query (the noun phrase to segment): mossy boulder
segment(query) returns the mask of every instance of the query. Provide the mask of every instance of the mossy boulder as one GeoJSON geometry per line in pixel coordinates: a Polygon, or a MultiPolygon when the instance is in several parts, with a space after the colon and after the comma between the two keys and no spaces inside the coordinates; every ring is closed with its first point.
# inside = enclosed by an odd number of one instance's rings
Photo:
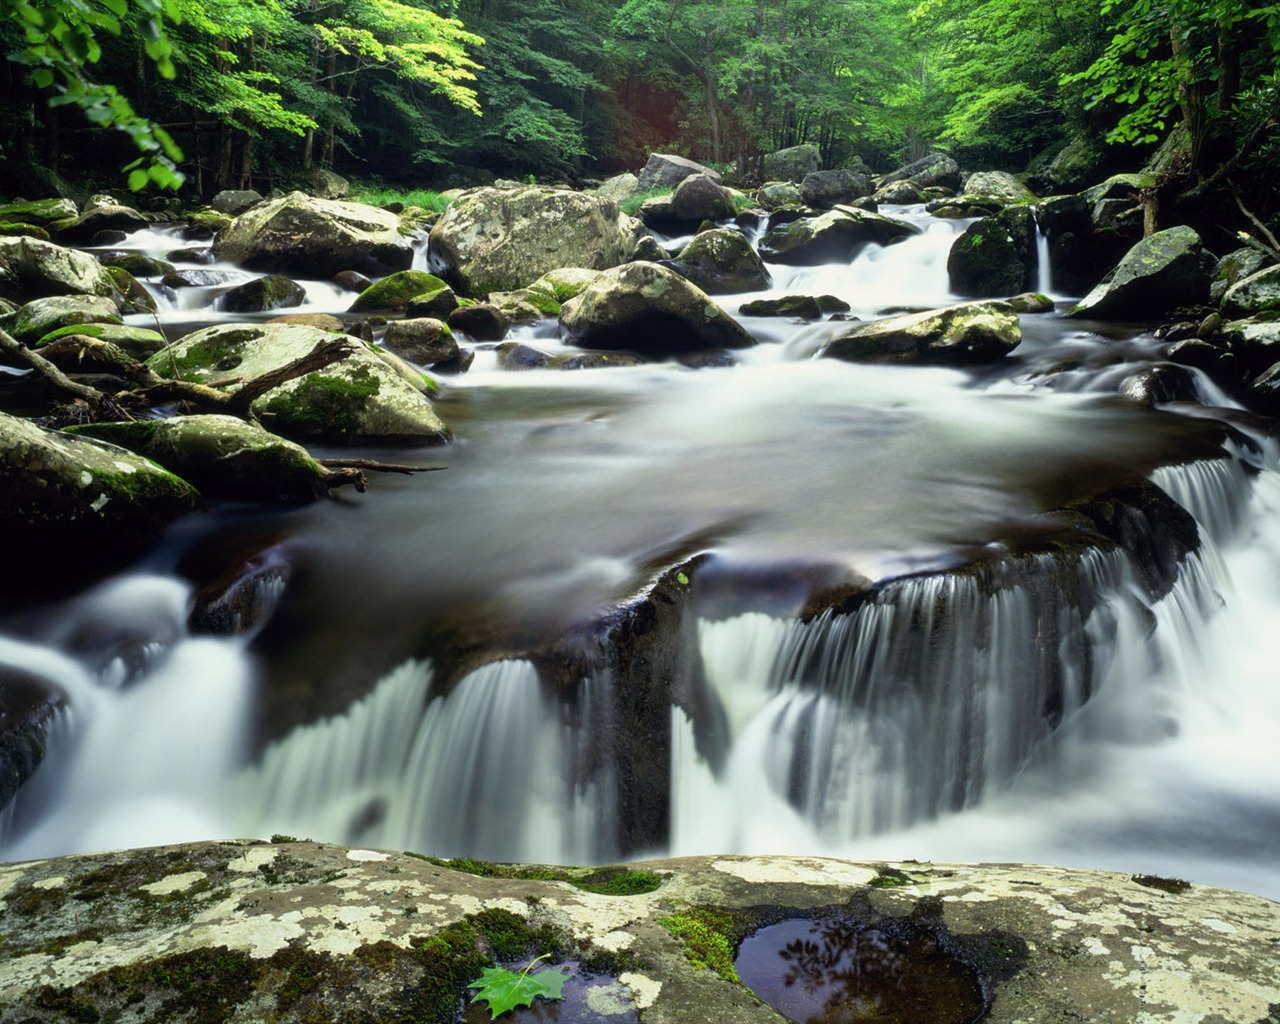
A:
{"type": "Polygon", "coordinates": [[[157,307],[154,298],[133,274],[121,267],[106,266],[105,269],[117,290],[116,301],[122,313],[154,313],[157,307]]]}
{"type": "Polygon", "coordinates": [[[41,336],[34,347],[43,348],[63,337],[78,335],[114,344],[135,359],[144,360],[164,348],[167,342],[163,334],[153,329],[113,322],[75,324],[58,328],[41,336]]]}
{"type": "Polygon", "coordinates": [[[733,192],[706,174],[698,174],[687,177],[677,185],[670,198],[670,216],[675,222],[685,225],[696,225],[705,221],[712,222],[733,218],[735,212],[733,192]]]}
{"type": "Polygon", "coordinates": [[[1175,307],[1207,303],[1214,259],[1204,248],[1199,235],[1191,227],[1179,226],[1155,233],[1132,247],[1115,269],[1067,315],[1073,316],[1124,321],[1149,321],[1160,317],[1175,307]]]}
{"type": "Polygon", "coordinates": [[[622,349],[657,356],[713,348],[745,348],[755,344],[754,338],[705,293],[670,268],[651,263],[633,263],[601,273],[579,296],[562,305],[561,332],[567,341],[581,347],[609,350],[622,349]]]}
{"type": "Polygon", "coordinates": [[[900,205],[911,205],[921,203],[925,201],[923,190],[916,184],[909,180],[902,180],[883,185],[873,193],[872,197],[876,202],[900,205]]]}
{"type": "Polygon", "coordinates": [[[448,314],[447,323],[451,330],[458,331],[479,342],[500,341],[507,336],[511,322],[503,311],[491,303],[475,303],[467,305],[462,305],[448,314]]]}
{"type": "Polygon", "coordinates": [[[662,188],[674,188],[687,177],[697,174],[706,174],[719,183],[721,179],[719,172],[687,158],[671,154],[652,153],[648,158],[638,177],[638,192],[647,192],[662,188]]]}
{"type": "Polygon", "coordinates": [[[814,171],[805,175],[800,184],[800,190],[805,202],[810,206],[819,209],[827,209],[869,196],[874,192],[869,178],[866,174],[843,168],[839,169],[814,171]]]}
{"type": "Polygon", "coordinates": [[[779,181],[797,183],[803,180],[806,175],[820,169],[822,164],[818,146],[811,144],[803,144],[765,154],[763,162],[763,170],[766,178],[779,181]]]}
{"type": "Polygon", "coordinates": [[[1280,360],[1280,320],[1250,318],[1229,322],[1223,325],[1221,333],[1230,352],[1235,355],[1240,366],[1249,374],[1257,374],[1269,369],[1280,360]]]}
{"type": "MultiPolygon", "coordinates": [[[[265,428],[302,443],[365,444],[437,444],[449,440],[449,430],[433,410],[425,393],[432,387],[422,375],[403,370],[380,357],[376,351],[362,346],[339,362],[276,387],[253,402],[251,410],[265,428]]],[[[234,376],[248,382],[310,353],[317,344],[334,340],[331,332],[294,324],[220,325],[193,332],[150,359],[146,365],[161,376],[173,377],[175,369],[185,380],[206,383],[234,376]]]]}
{"type": "Polygon", "coordinates": [[[158,277],[175,270],[172,263],[140,253],[114,252],[116,253],[104,253],[99,256],[99,262],[105,266],[122,268],[135,277],[158,277]]]}
{"type": "Polygon", "coordinates": [[[758,245],[763,260],[785,264],[810,266],[833,262],[847,262],[866,244],[888,245],[919,232],[913,225],[871,212],[844,207],[813,217],[801,218],[769,229],[758,245]]]}
{"type": "Polygon", "coordinates": [[[739,231],[728,228],[717,228],[701,232],[693,238],[669,265],[701,289],[711,295],[730,294],[764,290],[770,287],[772,278],[761,259],[745,236],[739,231]]]}
{"type": "Polygon", "coordinates": [[[391,274],[372,284],[361,292],[349,308],[349,312],[365,312],[377,310],[404,310],[411,302],[419,297],[438,292],[447,286],[445,282],[435,275],[422,271],[408,269],[391,274]]]}
{"type": "Polygon", "coordinates": [[[890,364],[919,364],[963,366],[1000,360],[1020,343],[1021,335],[1017,314],[1007,302],[972,302],[937,310],[887,318],[869,323],[860,323],[828,342],[818,353],[819,357],[837,358],[845,361],[890,364]]]}
{"type": "Polygon", "coordinates": [[[436,318],[412,318],[393,321],[388,324],[383,339],[384,346],[396,354],[414,363],[426,366],[458,358],[459,346],[448,325],[436,318]]]}
{"type": "Polygon", "coordinates": [[[305,289],[289,277],[278,274],[271,274],[238,285],[221,295],[217,301],[217,307],[223,311],[240,313],[263,312],[278,308],[298,307],[307,298],[305,289]]]}
{"type": "Polygon", "coordinates": [[[301,502],[315,499],[327,494],[322,467],[299,445],[270,433],[259,426],[228,415],[192,415],[167,419],[91,424],[68,428],[66,432],[111,442],[156,462],[193,484],[208,498],[244,501],[301,502]]]}
{"type": "Polygon", "coordinates": [[[4,204],[0,206],[0,222],[16,222],[38,226],[46,231],[66,224],[77,218],[79,213],[75,203],[65,198],[50,199],[4,204]]]}
{"type": "Polygon", "coordinates": [[[1010,208],[995,216],[982,219],[969,226],[953,243],[946,263],[951,290],[960,296],[975,297],[1006,296],[1023,290],[1033,283],[1036,266],[1034,240],[1034,224],[1027,208],[1010,208]]]}
{"type": "Polygon", "coordinates": [[[216,257],[250,269],[326,279],[345,269],[382,276],[409,267],[414,254],[409,241],[399,233],[399,221],[394,214],[363,204],[311,198],[298,191],[258,205],[242,213],[217,235],[213,247],[216,257]]]}
{"type": "Polygon", "coordinates": [[[79,251],[29,237],[0,238],[0,296],[19,302],[41,297],[67,295],[92,295],[109,297],[117,295],[117,288],[111,275],[94,257],[79,251]]]}
{"type": "Polygon", "coordinates": [[[762,208],[768,211],[791,207],[800,207],[804,205],[803,197],[797,184],[790,182],[768,182],[760,187],[756,193],[756,200],[762,208]]]}
{"type": "Polygon", "coordinates": [[[1260,270],[1240,280],[1226,291],[1222,301],[1222,312],[1225,317],[1236,318],[1245,318],[1261,314],[1280,311],[1280,266],[1271,266],[1260,270]]]}
{"type": "Polygon", "coordinates": [[[960,185],[960,167],[953,158],[947,155],[934,153],[901,167],[881,177],[880,182],[881,186],[907,179],[922,188],[941,186],[956,188],[960,185]]]}
{"type": "Polygon", "coordinates": [[[66,295],[35,299],[25,304],[15,312],[0,318],[0,326],[19,341],[30,346],[34,345],[47,335],[61,328],[98,324],[123,324],[116,305],[112,299],[93,295],[66,295]]]}
{"type": "Polygon", "coordinates": [[[1238,283],[1275,263],[1269,256],[1253,248],[1245,247],[1233,251],[1222,257],[1215,266],[1210,291],[1210,301],[1215,304],[1220,303],[1228,290],[1238,283]]]}
{"type": "Polygon", "coordinates": [[[978,197],[995,200],[1006,205],[1032,203],[1036,201],[1036,195],[1014,175],[1000,171],[982,171],[970,175],[965,181],[960,201],[964,201],[970,197],[978,197]]]}
{"type": "Polygon", "coordinates": [[[739,309],[740,314],[744,316],[777,317],[788,317],[814,321],[822,318],[823,310],[817,297],[805,295],[788,295],[776,298],[760,299],[745,303],[739,309]]]}
{"type": "Polygon", "coordinates": [[[168,523],[192,509],[199,497],[193,486],[148,460],[110,444],[43,429],[28,421],[0,413],[0,531],[6,539],[8,571],[13,579],[39,586],[51,582],[47,577],[69,576],[117,563],[150,545],[168,523]]]}
{"type": "Polygon", "coordinates": [[[567,265],[602,270],[628,261],[644,231],[639,222],[622,213],[614,201],[563,189],[533,186],[509,189],[483,188],[462,194],[431,229],[431,268],[464,295],[475,296],[521,288],[547,272],[567,265]]]}
{"type": "Polygon", "coordinates": [[[405,314],[410,317],[426,317],[443,318],[459,307],[459,301],[453,289],[446,285],[422,293],[408,300],[404,308],[405,314]]]}

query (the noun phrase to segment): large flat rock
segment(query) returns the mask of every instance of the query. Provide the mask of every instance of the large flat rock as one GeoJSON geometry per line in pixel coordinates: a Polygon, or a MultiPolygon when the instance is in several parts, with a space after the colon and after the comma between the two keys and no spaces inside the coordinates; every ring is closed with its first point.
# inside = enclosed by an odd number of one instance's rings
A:
{"type": "Polygon", "coordinates": [[[893,967],[909,984],[916,950],[942,951],[986,993],[988,1021],[1027,1024],[1064,1020],[1263,1024],[1280,1020],[1280,904],[1246,894],[1152,878],[1024,865],[875,864],[806,857],[698,857],[637,863],[617,879],[585,869],[524,868],[429,860],[417,855],[283,840],[275,842],[229,841],[80,856],[0,866],[0,1021],[185,1019],[186,1007],[214,1008],[218,1021],[323,1020],[458,1019],[461,992],[496,951],[513,960],[550,948],[576,968],[614,976],[632,1002],[620,1012],[647,1024],[778,1021],[750,989],[694,962],[706,956],[694,930],[672,927],[705,907],[731,951],[743,935],[798,917],[833,923],[901,948],[893,967]]]}

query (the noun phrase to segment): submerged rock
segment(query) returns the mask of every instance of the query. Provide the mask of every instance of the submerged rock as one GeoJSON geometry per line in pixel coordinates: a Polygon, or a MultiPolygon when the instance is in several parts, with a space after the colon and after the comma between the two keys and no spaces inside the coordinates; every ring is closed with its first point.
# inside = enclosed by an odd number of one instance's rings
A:
{"type": "Polygon", "coordinates": [[[578,296],[563,305],[561,315],[562,335],[571,343],[585,348],[622,349],[658,356],[709,348],[743,348],[756,344],[752,337],[705,293],[671,269],[656,264],[637,262],[602,273],[578,296]]]}
{"type": "Polygon", "coordinates": [[[972,302],[946,308],[859,324],[829,341],[817,355],[853,362],[967,365],[998,360],[1018,345],[1022,338],[1017,313],[1007,302],[972,302]]]}
{"type": "Polygon", "coordinates": [[[1115,269],[1070,312],[1068,316],[1129,321],[1155,320],[1175,307],[1202,304],[1207,301],[1214,260],[1204,248],[1198,235],[1191,227],[1179,226],[1155,233],[1131,248],[1115,269]]]}
{"type": "Polygon", "coordinates": [[[396,215],[363,204],[311,198],[298,191],[286,196],[257,205],[243,213],[217,234],[212,248],[217,258],[254,270],[292,274],[302,277],[326,279],[345,269],[380,275],[409,267],[414,254],[409,240],[400,234],[396,215]]]}

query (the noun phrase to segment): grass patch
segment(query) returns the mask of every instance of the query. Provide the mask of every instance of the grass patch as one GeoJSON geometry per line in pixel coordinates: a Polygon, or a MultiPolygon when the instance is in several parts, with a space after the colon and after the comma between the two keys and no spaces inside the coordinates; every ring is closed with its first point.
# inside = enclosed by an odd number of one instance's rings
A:
{"type": "Polygon", "coordinates": [[[632,216],[636,216],[645,201],[649,199],[669,195],[674,191],[674,187],[660,187],[633,195],[619,203],[620,210],[625,213],[632,216]]]}
{"type": "Polygon", "coordinates": [[[687,959],[695,968],[712,970],[728,981],[738,984],[741,980],[734,966],[734,953],[748,926],[748,920],[742,915],[708,906],[694,906],[658,922],[683,942],[687,959]]]}
{"type": "Polygon", "coordinates": [[[657,889],[664,877],[655,872],[618,867],[602,867],[586,873],[556,867],[539,865],[509,865],[463,858],[444,859],[409,853],[413,856],[438,866],[483,877],[496,878],[566,882],[583,891],[603,895],[625,896],[646,894],[657,889]]]}
{"type": "Polygon", "coordinates": [[[380,207],[395,203],[402,203],[405,207],[416,206],[434,213],[443,213],[453,200],[435,191],[423,189],[401,190],[388,187],[360,187],[352,190],[351,198],[355,201],[380,207]]]}

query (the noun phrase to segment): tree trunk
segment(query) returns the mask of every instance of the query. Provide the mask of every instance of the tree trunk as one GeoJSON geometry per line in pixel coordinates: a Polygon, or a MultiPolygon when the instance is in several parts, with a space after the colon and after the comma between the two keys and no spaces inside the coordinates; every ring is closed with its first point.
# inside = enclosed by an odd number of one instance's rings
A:
{"type": "Polygon", "coordinates": [[[1196,77],[1194,62],[1194,52],[1185,39],[1182,27],[1175,24],[1170,30],[1170,35],[1179,104],[1183,115],[1183,122],[1188,131],[1190,140],[1190,172],[1197,176],[1200,169],[1201,153],[1207,130],[1208,118],[1205,84],[1196,77]]]}

